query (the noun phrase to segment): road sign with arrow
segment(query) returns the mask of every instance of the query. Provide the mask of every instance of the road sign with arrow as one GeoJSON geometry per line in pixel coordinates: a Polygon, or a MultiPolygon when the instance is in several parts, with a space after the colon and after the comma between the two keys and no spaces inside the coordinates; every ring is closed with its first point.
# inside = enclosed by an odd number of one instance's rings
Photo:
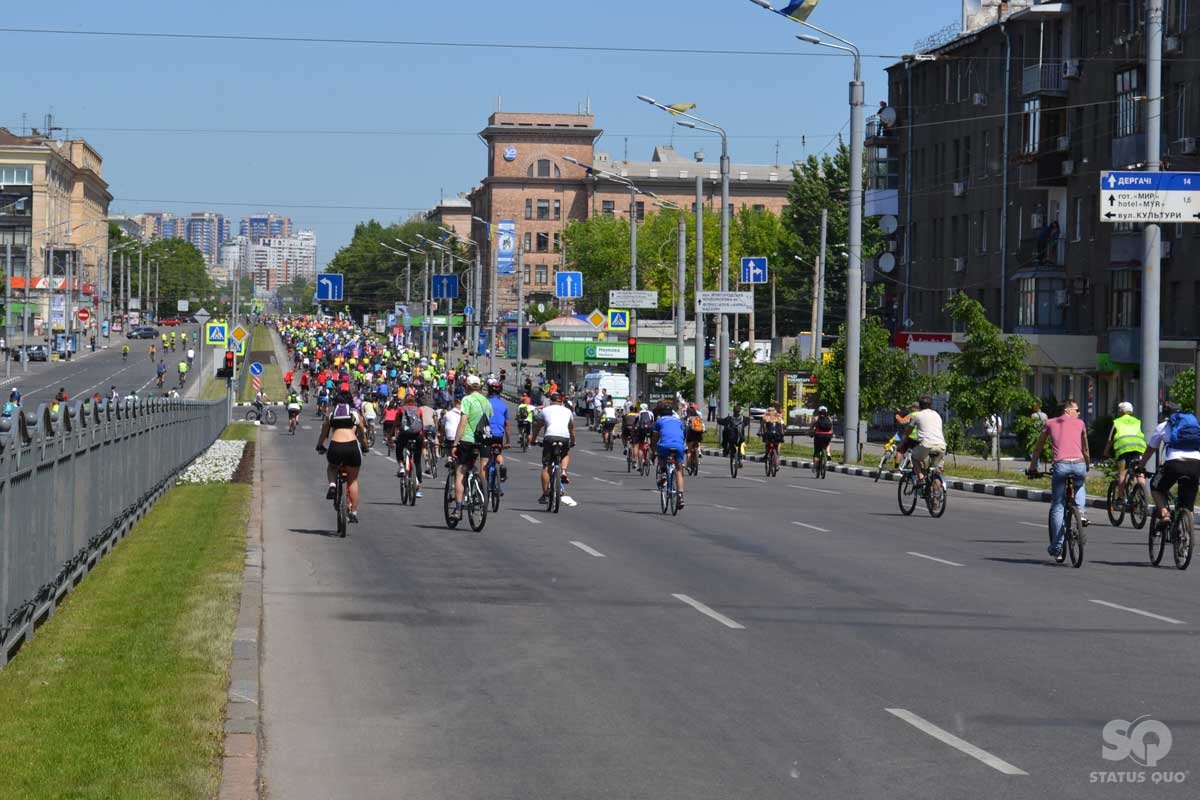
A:
{"type": "Polygon", "coordinates": [[[1100,216],[1102,223],[1200,223],[1200,173],[1106,171],[1101,173],[1100,187],[1101,191],[1100,216]]]}

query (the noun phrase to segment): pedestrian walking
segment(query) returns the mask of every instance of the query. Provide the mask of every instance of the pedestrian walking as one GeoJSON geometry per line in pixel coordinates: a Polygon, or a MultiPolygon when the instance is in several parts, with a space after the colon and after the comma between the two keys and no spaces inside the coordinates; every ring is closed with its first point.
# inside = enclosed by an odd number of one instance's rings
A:
{"type": "Polygon", "coordinates": [[[710,394],[707,400],[708,410],[707,421],[712,422],[716,422],[718,405],[718,399],[716,395],[710,394]]]}

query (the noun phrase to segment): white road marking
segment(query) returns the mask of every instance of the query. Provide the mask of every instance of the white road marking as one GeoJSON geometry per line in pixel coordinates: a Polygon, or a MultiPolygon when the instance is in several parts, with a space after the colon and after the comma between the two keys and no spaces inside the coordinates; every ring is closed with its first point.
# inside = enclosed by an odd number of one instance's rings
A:
{"type": "Polygon", "coordinates": [[[789,488],[792,488],[806,491],[830,494],[841,494],[840,491],[817,488],[799,485],[789,485],[789,488]]]}
{"type": "Polygon", "coordinates": [[[605,457],[611,460],[622,461],[626,461],[626,457],[622,456],[620,457],[616,456],[606,455],[605,457]]]}
{"type": "Polygon", "coordinates": [[[1124,606],[1101,600],[1089,599],[1089,602],[1111,608],[1125,611],[1172,624],[1186,624],[1184,621],[1152,613],[1135,608],[1124,606]]]}
{"type": "Polygon", "coordinates": [[[591,556],[598,558],[605,558],[606,556],[602,553],[579,541],[570,541],[570,543],[591,556]]]}
{"type": "Polygon", "coordinates": [[[1004,774],[1013,775],[1029,775],[1025,771],[952,734],[905,709],[887,707],[886,711],[932,737],[974,758],[1004,774]]]}
{"type": "Polygon", "coordinates": [[[745,626],[716,611],[704,604],[684,594],[672,594],[673,597],[690,606],[701,613],[711,618],[732,629],[745,629],[745,626]]]}
{"type": "Polygon", "coordinates": [[[313,426],[305,424],[301,425],[301,429],[307,431],[313,430],[313,426]]]}
{"type": "Polygon", "coordinates": [[[574,507],[578,505],[577,501],[575,501],[571,496],[565,495],[561,495],[561,502],[566,505],[570,507],[574,507]]]}
{"type": "Polygon", "coordinates": [[[532,524],[541,524],[541,520],[527,514],[520,514],[520,516],[528,522],[532,524]]]}
{"type": "Polygon", "coordinates": [[[797,521],[793,521],[792,524],[798,526],[824,533],[829,533],[830,531],[826,529],[813,525],[806,523],[797,521]]]}
{"type": "Polygon", "coordinates": [[[935,557],[913,551],[907,551],[907,554],[916,557],[943,564],[958,567],[964,566],[963,564],[935,557]]]}
{"type": "Polygon", "coordinates": [[[504,460],[519,463],[523,463],[523,460],[515,457],[506,455],[504,460]]]}
{"type": "Polygon", "coordinates": [[[714,507],[730,511],[736,511],[739,509],[732,507],[722,505],[714,504],[714,507]]]}
{"type": "Polygon", "coordinates": [[[745,477],[745,480],[761,483],[766,483],[766,480],[764,479],[755,478],[751,477],[745,477]]]}
{"type": "Polygon", "coordinates": [[[1047,527],[1045,523],[1037,523],[1025,521],[1021,521],[1017,524],[1019,524],[1031,527],[1039,528],[1043,529],[1047,527]]]}
{"type": "Polygon", "coordinates": [[[593,480],[615,486],[622,486],[624,481],[613,481],[598,477],[599,476],[593,476],[593,480]]]}

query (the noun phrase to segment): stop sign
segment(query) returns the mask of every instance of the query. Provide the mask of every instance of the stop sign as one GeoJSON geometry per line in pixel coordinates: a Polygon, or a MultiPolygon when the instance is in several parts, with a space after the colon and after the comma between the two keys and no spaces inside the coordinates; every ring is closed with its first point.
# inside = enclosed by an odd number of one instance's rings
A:
{"type": "Polygon", "coordinates": [[[86,308],[80,308],[77,312],[76,316],[80,323],[86,323],[90,320],[91,312],[86,308]]]}

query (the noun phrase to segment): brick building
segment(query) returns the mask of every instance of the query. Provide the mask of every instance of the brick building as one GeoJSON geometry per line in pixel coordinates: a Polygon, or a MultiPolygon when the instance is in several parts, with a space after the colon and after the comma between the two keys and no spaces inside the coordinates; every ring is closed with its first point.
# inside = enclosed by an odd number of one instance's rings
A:
{"type": "MultiPolygon", "coordinates": [[[[1102,222],[1099,172],[1110,169],[1140,169],[1145,153],[1145,3],[1078,0],[1068,3],[986,1],[964,18],[961,32],[889,68],[889,106],[896,115],[895,124],[869,126],[867,146],[878,162],[871,176],[891,175],[899,191],[899,262],[894,273],[898,319],[912,332],[954,335],[942,306],[960,291],[980,300],[995,323],[1033,344],[1028,388],[1039,395],[1076,396],[1090,414],[1110,413],[1115,402],[1136,396],[1141,334],[1142,227],[1102,222]]],[[[1182,0],[1166,0],[1162,145],[1164,169],[1200,170],[1200,63],[1182,57],[1200,47],[1200,28],[1182,0]]],[[[1161,379],[1169,384],[1177,372],[1191,364],[1200,327],[1200,278],[1190,267],[1200,255],[1200,225],[1163,225],[1161,379]]]]}

